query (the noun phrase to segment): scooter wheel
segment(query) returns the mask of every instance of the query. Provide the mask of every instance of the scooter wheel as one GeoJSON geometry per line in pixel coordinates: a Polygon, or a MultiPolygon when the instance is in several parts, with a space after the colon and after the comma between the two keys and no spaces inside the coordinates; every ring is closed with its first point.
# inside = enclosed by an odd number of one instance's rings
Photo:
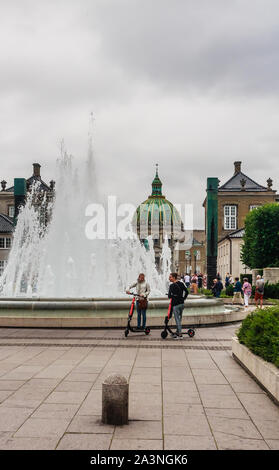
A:
{"type": "Polygon", "coordinates": [[[129,331],[127,328],[125,331],[125,337],[127,337],[129,333],[129,331]]]}
{"type": "Polygon", "coordinates": [[[189,329],[187,333],[189,336],[190,337],[194,337],[195,335],[195,330],[191,329],[189,329]]]}
{"type": "Polygon", "coordinates": [[[161,332],[161,336],[163,340],[164,339],[168,336],[168,332],[164,330],[161,332]]]}
{"type": "Polygon", "coordinates": [[[150,334],[150,328],[146,327],[148,328],[145,328],[145,334],[148,335],[150,334]]]}

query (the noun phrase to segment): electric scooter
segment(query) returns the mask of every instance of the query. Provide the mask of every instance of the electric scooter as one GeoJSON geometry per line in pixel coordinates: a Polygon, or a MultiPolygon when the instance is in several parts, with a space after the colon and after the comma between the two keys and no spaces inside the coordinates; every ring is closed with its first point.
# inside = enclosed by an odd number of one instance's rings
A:
{"type": "Polygon", "coordinates": [[[136,297],[137,294],[133,293],[130,294],[134,296],[133,297],[129,312],[128,317],[128,322],[125,331],[125,337],[127,337],[129,333],[129,332],[138,333],[145,333],[145,335],[149,335],[150,331],[150,329],[149,327],[145,327],[145,329],[139,329],[131,326],[131,320],[132,320],[135,307],[136,297]]]}
{"type": "MultiPolygon", "coordinates": [[[[172,299],[170,299],[167,316],[165,318],[165,322],[164,320],[165,325],[164,329],[161,333],[162,340],[167,338],[169,332],[172,337],[176,336],[175,332],[174,334],[173,332],[168,324],[172,316],[172,299]]],[[[194,337],[195,333],[195,330],[191,328],[190,328],[184,333],[181,334],[188,334],[189,337],[194,337]]]]}

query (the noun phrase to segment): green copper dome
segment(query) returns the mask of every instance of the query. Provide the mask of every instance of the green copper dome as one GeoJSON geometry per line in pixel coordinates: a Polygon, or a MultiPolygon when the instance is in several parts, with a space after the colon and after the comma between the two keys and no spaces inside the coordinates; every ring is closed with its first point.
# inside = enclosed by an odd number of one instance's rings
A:
{"type": "Polygon", "coordinates": [[[156,165],[156,174],[152,184],[152,193],[137,209],[134,218],[134,223],[137,222],[137,230],[139,233],[139,227],[144,228],[146,232],[145,236],[149,235],[151,230],[152,225],[162,227],[164,226],[170,230],[174,227],[177,229],[182,227],[182,223],[180,215],[178,211],[171,202],[166,199],[162,194],[162,183],[158,175],[158,165],[156,165]]]}

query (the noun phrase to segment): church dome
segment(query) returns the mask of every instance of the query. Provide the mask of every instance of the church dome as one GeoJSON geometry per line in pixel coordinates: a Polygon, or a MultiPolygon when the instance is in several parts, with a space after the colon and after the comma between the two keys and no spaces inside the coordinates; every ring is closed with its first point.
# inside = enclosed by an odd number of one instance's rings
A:
{"type": "Polygon", "coordinates": [[[164,229],[169,236],[176,238],[176,234],[181,233],[183,226],[179,212],[170,201],[168,201],[162,193],[162,183],[158,175],[158,165],[156,165],[156,174],[152,183],[152,194],[143,202],[140,205],[137,209],[134,218],[134,224],[136,221],[137,227],[137,231],[140,239],[144,239],[155,231],[158,226],[160,231],[164,229]]]}

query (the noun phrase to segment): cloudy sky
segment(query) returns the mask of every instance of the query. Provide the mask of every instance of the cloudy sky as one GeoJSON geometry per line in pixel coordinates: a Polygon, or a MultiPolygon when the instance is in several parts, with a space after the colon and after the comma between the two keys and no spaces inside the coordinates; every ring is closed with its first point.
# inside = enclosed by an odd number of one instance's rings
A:
{"type": "Polygon", "coordinates": [[[86,157],[89,116],[94,113],[94,148],[101,191],[118,196],[121,202],[141,203],[150,193],[156,162],[163,185],[163,193],[174,203],[195,203],[195,226],[202,229],[204,221],[202,203],[205,198],[206,176],[218,176],[223,183],[232,176],[234,160],[242,160],[244,172],[263,185],[270,176],[279,190],[278,158],[279,154],[279,27],[279,0],[8,0],[0,0],[0,134],[1,178],[12,184],[14,177],[30,177],[33,162],[41,162],[43,179],[47,182],[54,176],[61,138],[78,164],[86,157]]]}

